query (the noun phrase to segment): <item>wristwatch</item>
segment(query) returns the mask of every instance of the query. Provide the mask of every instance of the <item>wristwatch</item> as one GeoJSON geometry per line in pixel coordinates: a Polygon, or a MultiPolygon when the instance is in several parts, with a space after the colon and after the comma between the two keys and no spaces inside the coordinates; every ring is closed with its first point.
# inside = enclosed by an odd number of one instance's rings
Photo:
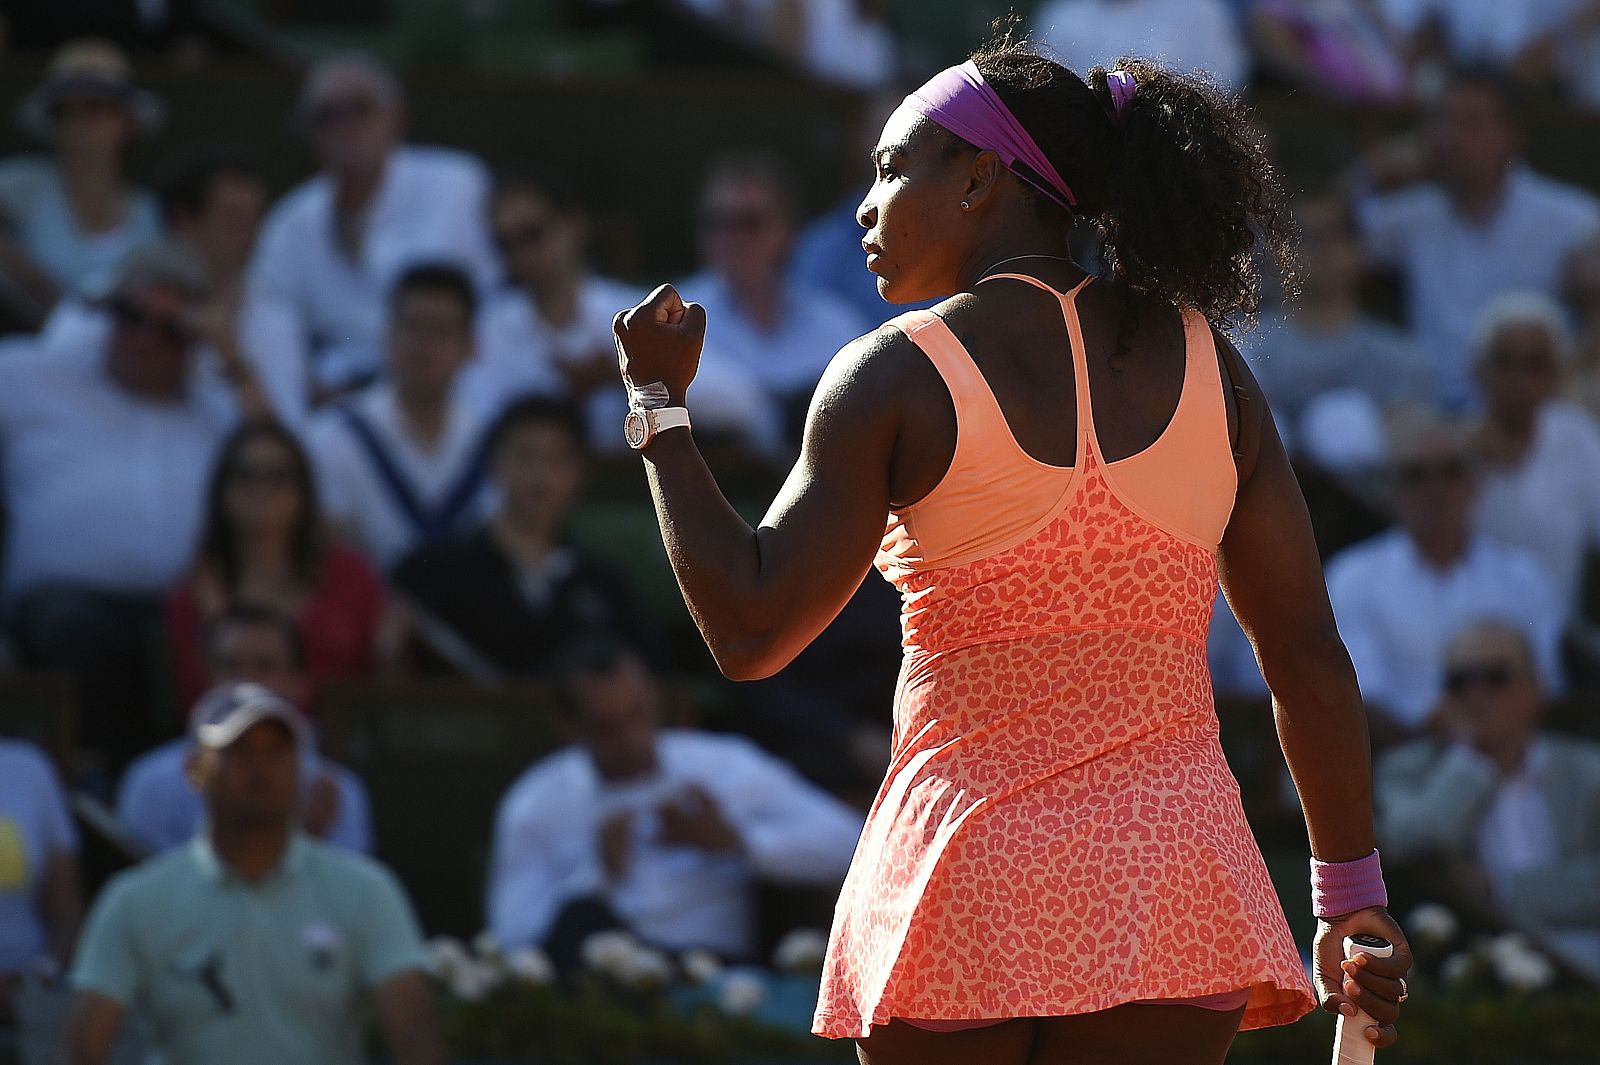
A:
{"type": "Polygon", "coordinates": [[[636,407],[629,410],[624,423],[624,432],[627,443],[633,450],[641,450],[650,444],[658,433],[670,428],[690,426],[689,412],[686,407],[670,407],[646,409],[636,407]]]}

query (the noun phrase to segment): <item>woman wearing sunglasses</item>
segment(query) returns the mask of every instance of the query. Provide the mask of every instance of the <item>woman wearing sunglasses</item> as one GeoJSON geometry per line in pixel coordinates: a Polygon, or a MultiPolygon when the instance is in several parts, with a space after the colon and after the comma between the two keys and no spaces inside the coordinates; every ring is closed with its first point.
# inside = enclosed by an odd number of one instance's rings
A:
{"type": "Polygon", "coordinates": [[[859,208],[868,267],[889,302],[944,298],[846,346],[832,362],[812,403],[799,464],[758,530],[726,503],[685,426],[706,314],[665,285],[614,325],[634,404],[627,437],[643,453],[666,547],[691,611],[724,672],[748,680],[777,672],[827,625],[874,565],[902,590],[905,654],[894,710],[894,751],[837,907],[814,1030],[856,1042],[863,1063],[1209,1065],[1224,1060],[1236,1030],[1290,1022],[1315,1007],[1376,1019],[1363,1033],[1380,1047],[1393,1042],[1410,950],[1388,913],[1373,837],[1368,747],[1360,691],[1333,622],[1304,503],[1257,386],[1214,325],[1249,313],[1259,297],[1251,256],[1260,231],[1281,252],[1276,180],[1239,106],[1198,82],[1138,60],[1079,76],[1007,36],[913,92],[889,120],[871,157],[876,181],[859,208]],[[1219,574],[1273,689],[1284,750],[1298,786],[1312,843],[1317,986],[1308,980],[1221,754],[1204,638],[1219,574]],[[1069,258],[1069,230],[1080,217],[1100,227],[1107,267],[1095,276],[1069,258]],[[1343,960],[1341,939],[1360,932],[1394,941],[1394,958],[1343,960]]]}
{"type": "Polygon", "coordinates": [[[385,608],[382,585],[369,563],[352,549],[330,541],[320,521],[310,465],[298,441],[276,421],[254,420],[239,427],[222,446],[212,473],[199,552],[192,570],[172,591],[168,600],[169,633],[183,704],[190,705],[207,687],[205,626],[241,603],[265,606],[298,620],[303,641],[308,685],[312,692],[329,680],[370,675],[379,660],[385,608]]]}

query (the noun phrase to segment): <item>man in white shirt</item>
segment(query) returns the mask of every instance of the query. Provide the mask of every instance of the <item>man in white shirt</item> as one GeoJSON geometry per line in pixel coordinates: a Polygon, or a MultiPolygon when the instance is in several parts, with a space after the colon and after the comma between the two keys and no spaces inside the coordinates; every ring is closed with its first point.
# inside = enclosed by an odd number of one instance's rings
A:
{"type": "Polygon", "coordinates": [[[307,410],[372,380],[381,373],[385,298],[396,277],[408,266],[421,260],[454,262],[468,272],[478,290],[486,292],[499,272],[486,230],[488,175],[479,160],[458,151],[402,144],[404,112],[400,86],[393,74],[369,57],[349,53],[322,61],[308,76],[299,108],[323,172],[290,192],[270,213],[251,266],[244,320],[245,343],[284,418],[296,422],[307,410]]]}
{"type": "Polygon", "coordinates": [[[464,400],[491,421],[510,403],[530,393],[575,400],[584,406],[591,444],[609,451],[625,446],[620,429],[628,405],[617,381],[613,316],[642,299],[638,289],[593,274],[584,262],[589,222],[573,191],[558,174],[516,174],[502,177],[495,186],[490,208],[491,228],[507,282],[485,301],[478,319],[478,352],[461,377],[464,400]]]}
{"type": "Polygon", "coordinates": [[[422,262],[403,272],[390,297],[391,317],[385,346],[388,377],[315,417],[307,433],[322,503],[328,518],[385,571],[413,550],[475,527],[486,514],[485,424],[456,393],[457,376],[473,355],[476,300],[471,280],[459,267],[422,262]]]}
{"type": "Polygon", "coordinates": [[[206,481],[215,452],[237,415],[236,394],[200,356],[199,309],[208,292],[204,270],[192,255],[175,247],[150,247],[127,258],[102,304],[64,304],[35,345],[0,360],[0,463],[8,525],[3,593],[25,665],[67,671],[80,682],[80,732],[87,744],[122,761],[147,745],[150,635],[159,630],[164,592],[190,563],[201,523],[206,481]]]}
{"type": "Polygon", "coordinates": [[[574,955],[579,924],[592,931],[594,910],[603,910],[646,942],[671,950],[705,948],[730,958],[747,958],[753,950],[752,888],[756,878],[834,886],[843,879],[860,832],[863,818],[742,738],[661,727],[662,692],[639,657],[595,636],[570,650],[563,668],[563,722],[574,744],[533,766],[511,789],[498,811],[488,903],[489,927],[507,946],[542,942],[559,962],[574,955]]]}
{"type": "MultiPolygon", "coordinates": [[[[233,682],[258,683],[303,708],[309,692],[304,670],[304,648],[295,620],[262,607],[238,606],[217,620],[207,632],[208,679],[212,686],[233,682]]],[[[131,833],[155,852],[167,851],[191,842],[203,824],[204,805],[187,772],[196,747],[191,736],[169,741],[132,762],[122,777],[116,799],[116,814],[131,833]]],[[[348,769],[322,758],[313,748],[306,749],[300,778],[303,792],[299,826],[308,835],[365,855],[373,850],[369,801],[360,779],[348,769]]]]}
{"type": "MultiPolygon", "coordinates": [[[[797,202],[781,162],[763,154],[722,159],[712,167],[701,196],[698,219],[704,270],[679,286],[685,298],[703,304],[709,321],[701,367],[716,372],[729,364],[755,379],[782,409],[784,421],[771,439],[797,442],[805,410],[826,365],[843,345],[867,331],[869,325],[850,304],[832,293],[797,282],[789,267],[798,234],[797,202]]],[[[692,396],[697,412],[702,399],[692,396]]]]}
{"type": "Polygon", "coordinates": [[[1426,134],[1435,181],[1363,201],[1358,211],[1368,250],[1377,264],[1397,270],[1404,284],[1409,325],[1433,368],[1439,400],[1447,409],[1458,410],[1477,406],[1471,376],[1473,330],[1481,310],[1500,292],[1523,289],[1555,294],[1566,253],[1600,230],[1600,205],[1588,193],[1537,174],[1517,160],[1519,140],[1506,87],[1490,75],[1472,71],[1457,76],[1431,114],[1426,134]]]}
{"type": "Polygon", "coordinates": [[[1477,515],[1484,533],[1532,552],[1552,577],[1566,613],[1574,622],[1581,603],[1585,555],[1600,543],[1600,426],[1587,410],[1559,396],[1572,356],[1572,340],[1561,309],[1550,298],[1536,293],[1507,293],[1485,309],[1475,363],[1476,376],[1485,397],[1486,416],[1476,438],[1485,473],[1477,515]]]}
{"type": "Polygon", "coordinates": [[[1442,691],[1444,652],[1448,635],[1472,619],[1495,616],[1524,629],[1545,677],[1558,678],[1563,604],[1537,560],[1524,550],[1500,544],[1478,533],[1473,521],[1478,475],[1460,427],[1415,411],[1393,423],[1389,448],[1389,479],[1399,527],[1359,543],[1335,555],[1326,569],[1330,600],[1368,705],[1375,744],[1420,733],[1436,711],[1442,691]]]}
{"type": "Polygon", "coordinates": [[[1096,65],[1110,66],[1116,59],[1130,54],[1153,59],[1167,67],[1187,73],[1201,72],[1209,75],[1227,90],[1243,89],[1250,63],[1234,16],[1223,0],[1054,0],[1039,7],[1032,19],[1037,39],[1060,57],[1061,61],[1080,76],[1096,65]]]}
{"type": "Polygon", "coordinates": [[[1533,933],[1543,944],[1592,979],[1600,980],[1600,744],[1539,730],[1545,699],[1538,664],[1521,628],[1492,620],[1470,624],[1453,637],[1446,655],[1446,698],[1439,711],[1439,736],[1402,745],[1379,758],[1375,767],[1376,831],[1386,860],[1416,861],[1438,892],[1458,894],[1469,906],[1487,906],[1509,923],[1533,933]]]}

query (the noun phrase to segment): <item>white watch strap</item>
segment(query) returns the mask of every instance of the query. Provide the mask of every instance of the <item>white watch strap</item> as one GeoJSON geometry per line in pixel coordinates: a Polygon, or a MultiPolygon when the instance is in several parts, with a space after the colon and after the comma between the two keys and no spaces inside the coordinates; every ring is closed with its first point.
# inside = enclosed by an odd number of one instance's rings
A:
{"type": "Polygon", "coordinates": [[[650,419],[653,424],[654,431],[658,433],[669,428],[684,427],[690,427],[689,410],[685,407],[668,407],[648,411],[645,416],[650,419]]]}

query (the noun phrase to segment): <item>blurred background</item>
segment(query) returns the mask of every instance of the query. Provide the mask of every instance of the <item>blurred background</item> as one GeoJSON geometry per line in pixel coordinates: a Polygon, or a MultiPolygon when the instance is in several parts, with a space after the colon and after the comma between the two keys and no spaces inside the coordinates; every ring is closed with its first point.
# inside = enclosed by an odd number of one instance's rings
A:
{"type": "MultiPolygon", "coordinates": [[[[711,312],[705,357],[691,397],[697,435],[733,504],[758,520],[793,458],[806,400],[834,350],[893,315],[864,270],[854,209],[871,181],[865,153],[905,92],[979,46],[1006,12],[1073,70],[1144,54],[1246,95],[1280,166],[1300,242],[1299,297],[1273,274],[1257,321],[1224,323],[1259,378],[1299,471],[1374,735],[1379,847],[1419,964],[1395,1062],[1600,1062],[1600,150],[1600,2],[1556,0],[595,0],[3,0],[0,40],[0,1062],[242,1061],[216,1034],[267,1031],[309,1049],[336,1028],[387,1059],[468,1061],[853,1061],[849,1048],[806,1037],[830,906],[886,761],[899,648],[896,595],[871,576],[837,622],[783,675],[745,686],[720,679],[677,595],[637,461],[623,446],[610,317],[667,279],[711,312]],[[292,801],[279,810],[246,742],[275,711],[242,684],[261,684],[293,707],[292,801]],[[206,880],[218,853],[278,854],[291,827],[333,863],[206,880]],[[194,716],[220,685],[238,718],[232,745],[207,741],[194,716]],[[303,908],[302,889],[341,912],[394,907],[381,935],[303,908]],[[271,953],[236,919],[245,905],[295,949],[271,953]],[[375,862],[392,872],[381,904],[367,899],[375,862]],[[307,993],[302,963],[340,983],[307,993]],[[255,989],[241,1004],[228,965],[255,989]]],[[[1296,937],[1310,947],[1307,844],[1252,651],[1220,598],[1210,648],[1224,743],[1296,937]]],[[[1326,1052],[1330,1022],[1241,1035],[1232,1060],[1288,1063],[1326,1052]]],[[[1075,241],[1092,269],[1097,235],[1086,225],[1075,241]]]]}

